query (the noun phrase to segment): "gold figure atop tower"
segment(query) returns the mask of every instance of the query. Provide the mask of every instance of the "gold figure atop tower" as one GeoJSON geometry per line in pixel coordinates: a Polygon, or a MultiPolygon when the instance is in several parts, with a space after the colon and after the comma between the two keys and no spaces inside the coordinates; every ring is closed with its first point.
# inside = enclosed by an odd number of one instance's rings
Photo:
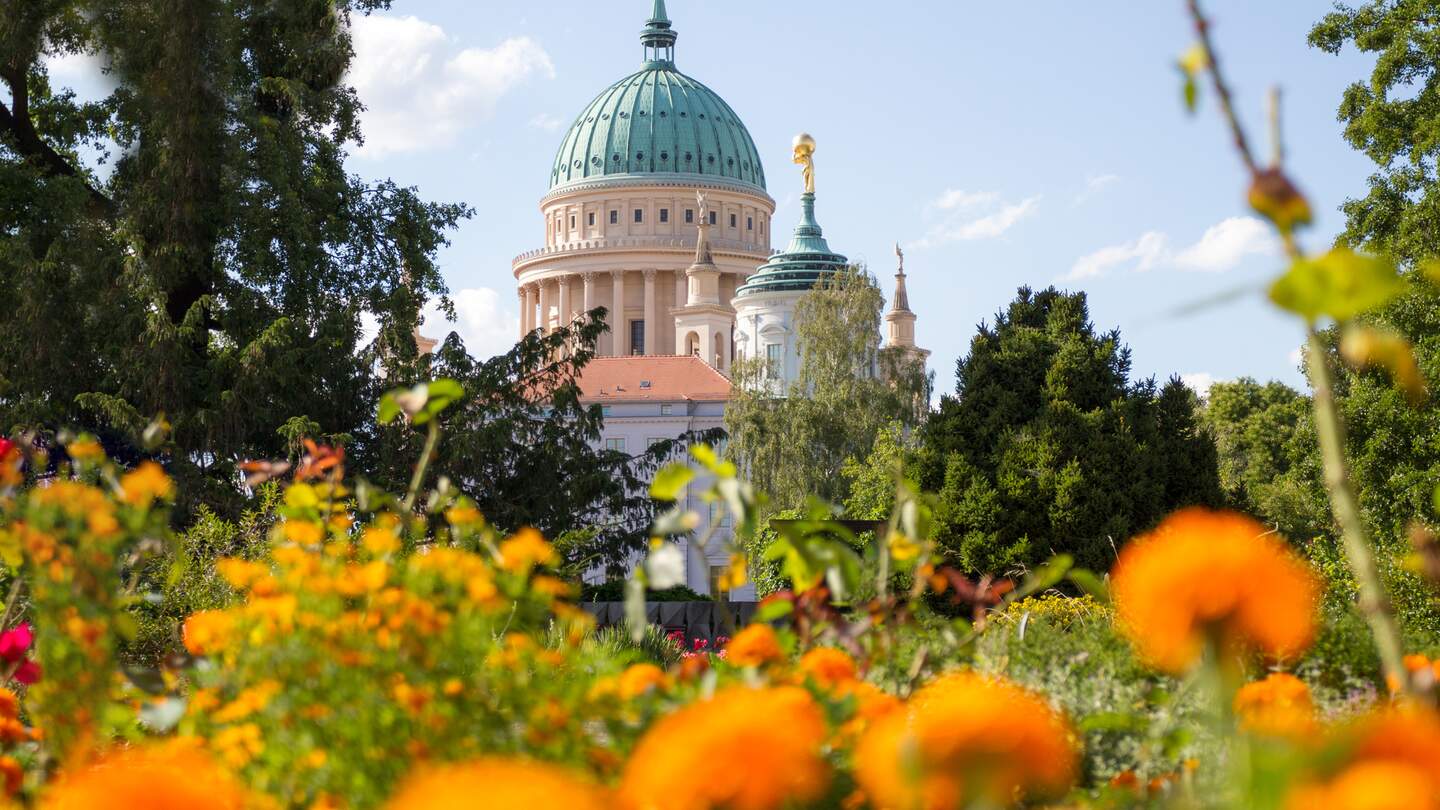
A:
{"type": "Polygon", "coordinates": [[[813,155],[816,149],[816,143],[813,137],[806,133],[802,133],[795,137],[793,146],[794,152],[793,162],[803,167],[804,191],[811,194],[815,193],[814,162],[813,155]]]}

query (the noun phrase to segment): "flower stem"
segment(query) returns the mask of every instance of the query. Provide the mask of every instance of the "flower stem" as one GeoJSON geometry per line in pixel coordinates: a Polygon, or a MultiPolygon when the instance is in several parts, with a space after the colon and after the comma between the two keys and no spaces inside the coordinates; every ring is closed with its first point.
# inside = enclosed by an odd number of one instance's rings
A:
{"type": "Polygon", "coordinates": [[[410,483],[407,495],[402,505],[402,513],[409,514],[413,509],[431,459],[439,440],[439,431],[437,423],[432,419],[429,425],[426,442],[421,456],[417,464],[410,483]]]}
{"type": "Polygon", "coordinates": [[[1365,529],[1345,456],[1345,428],[1337,409],[1326,349],[1320,336],[1313,327],[1308,330],[1309,373],[1314,394],[1314,408],[1326,482],[1334,515],[1340,526],[1343,545],[1359,591],[1359,608],[1369,624],[1387,677],[1408,691],[1410,686],[1403,663],[1402,643],[1365,529]]]}

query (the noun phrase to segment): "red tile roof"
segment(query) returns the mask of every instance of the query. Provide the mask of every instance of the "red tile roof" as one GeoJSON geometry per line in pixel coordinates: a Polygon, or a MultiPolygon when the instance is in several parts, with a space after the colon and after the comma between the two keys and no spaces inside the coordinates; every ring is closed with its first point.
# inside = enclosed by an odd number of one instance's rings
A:
{"type": "Polygon", "coordinates": [[[708,401],[728,401],[731,391],[730,380],[699,358],[692,356],[627,356],[595,358],[586,365],[578,382],[582,392],[582,400],[589,402],[633,402],[679,400],[708,401]]]}

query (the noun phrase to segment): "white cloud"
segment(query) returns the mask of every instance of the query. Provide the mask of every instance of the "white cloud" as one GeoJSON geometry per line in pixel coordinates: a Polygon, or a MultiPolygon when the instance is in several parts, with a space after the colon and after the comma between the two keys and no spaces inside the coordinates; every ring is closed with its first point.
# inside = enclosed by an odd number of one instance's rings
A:
{"type": "Polygon", "coordinates": [[[1130,242],[1105,247],[1077,259],[1068,273],[1061,277],[1060,281],[1071,281],[1102,276],[1114,269],[1128,267],[1137,272],[1141,272],[1164,266],[1186,271],[1225,272],[1234,269],[1247,257],[1255,255],[1274,255],[1280,248],[1274,234],[1263,222],[1253,217],[1230,217],[1207,229],[1198,241],[1177,250],[1170,247],[1170,238],[1163,232],[1151,231],[1130,242]]]}
{"type": "Polygon", "coordinates": [[[1182,382],[1201,397],[1208,397],[1210,391],[1214,384],[1222,381],[1215,378],[1213,374],[1206,372],[1196,372],[1180,375],[1182,382]]]}
{"type": "Polygon", "coordinates": [[[1099,194],[1107,188],[1120,180],[1120,176],[1113,174],[1102,174],[1087,176],[1085,187],[1075,199],[1074,204],[1078,206],[1099,194]]]}
{"type": "Polygon", "coordinates": [[[564,126],[564,121],[558,117],[547,113],[540,113],[530,119],[529,124],[531,128],[538,129],[547,132],[555,132],[564,126]]]}
{"type": "Polygon", "coordinates": [[[352,31],[355,54],[348,77],[367,109],[360,119],[366,142],[359,152],[369,158],[451,145],[465,129],[491,117],[502,97],[533,76],[555,78],[554,64],[541,46],[529,37],[511,37],[492,49],[469,48],[458,50],[443,28],[411,16],[370,15],[355,18],[352,31]]]}
{"type": "Polygon", "coordinates": [[[1117,266],[1133,265],[1137,271],[1145,271],[1153,268],[1166,253],[1167,237],[1162,232],[1151,231],[1128,243],[1106,247],[1078,259],[1062,280],[1071,281],[1102,276],[1117,266]]]}
{"type": "Polygon", "coordinates": [[[933,207],[942,210],[968,209],[980,206],[990,205],[999,199],[999,195],[994,192],[972,192],[956,189],[947,189],[932,203],[933,207]]]}
{"type": "Polygon", "coordinates": [[[1232,269],[1245,257],[1251,255],[1273,255],[1279,251],[1279,245],[1273,230],[1255,217],[1243,216],[1229,218],[1208,229],[1197,243],[1179,252],[1174,259],[1175,265],[1181,269],[1214,272],[1222,272],[1232,269]]]}
{"type": "Polygon", "coordinates": [[[970,192],[948,189],[928,206],[935,211],[945,212],[938,223],[929,228],[924,237],[909,246],[914,249],[925,249],[953,242],[998,238],[1024,219],[1034,214],[1042,197],[1037,195],[1016,203],[1002,204],[1001,196],[995,192],[970,192]]]}
{"type": "Polygon", "coordinates": [[[482,360],[507,351],[513,347],[519,336],[519,319],[517,314],[502,308],[500,294],[494,289],[481,287],[461,289],[450,294],[456,313],[456,321],[449,321],[440,310],[438,302],[433,302],[422,311],[424,322],[421,327],[422,334],[442,341],[452,331],[457,332],[471,355],[482,360]]]}

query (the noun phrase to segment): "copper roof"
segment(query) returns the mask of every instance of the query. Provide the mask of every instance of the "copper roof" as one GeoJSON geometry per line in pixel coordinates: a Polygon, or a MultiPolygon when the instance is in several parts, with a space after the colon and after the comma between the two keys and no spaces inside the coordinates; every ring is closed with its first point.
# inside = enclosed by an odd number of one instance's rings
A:
{"type": "Polygon", "coordinates": [[[729,400],[731,390],[730,380],[698,357],[681,355],[677,356],[632,356],[595,358],[585,366],[578,381],[582,400],[589,402],[621,402],[672,401],[679,400],[721,402],[729,400]]]}

